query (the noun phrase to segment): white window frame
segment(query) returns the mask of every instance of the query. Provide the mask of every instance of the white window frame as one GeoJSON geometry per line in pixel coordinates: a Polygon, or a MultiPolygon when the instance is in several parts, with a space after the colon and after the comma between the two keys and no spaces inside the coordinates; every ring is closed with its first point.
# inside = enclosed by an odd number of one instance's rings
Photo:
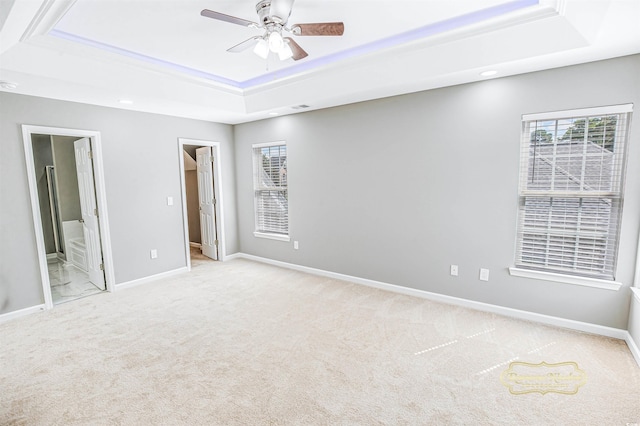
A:
{"type": "MultiPolygon", "coordinates": [[[[256,150],[276,146],[283,146],[287,147],[287,154],[288,152],[287,142],[283,141],[276,141],[265,143],[253,144],[251,148],[253,176],[254,202],[254,218],[255,222],[254,233],[253,233],[255,237],[287,242],[290,242],[289,227],[287,223],[287,234],[282,233],[270,232],[260,229],[259,225],[260,221],[258,205],[258,194],[260,191],[271,190],[283,190],[283,186],[276,189],[272,188],[264,188],[259,186],[260,179],[258,178],[258,174],[262,171],[261,166],[257,162],[256,150]]],[[[288,179],[287,181],[287,187],[284,187],[284,191],[288,191],[288,179]]],[[[288,213],[288,201],[287,203],[287,215],[288,213]]]]}
{"type": "MultiPolygon", "coordinates": [[[[516,276],[585,286],[618,291],[622,283],[612,280],[574,275],[568,273],[525,268],[514,266],[509,268],[510,274],[516,276]]],[[[603,107],[578,109],[574,110],[550,112],[534,114],[526,114],[522,116],[523,129],[523,133],[522,137],[528,139],[530,135],[524,135],[526,122],[535,121],[552,120],[556,120],[568,118],[579,118],[589,116],[620,114],[631,113],[633,110],[633,104],[626,104],[603,107]]],[[[521,180],[519,186],[519,199],[526,197],[527,193],[521,180]]],[[[618,185],[620,186],[620,199],[622,198],[623,192],[622,188],[624,183],[624,168],[618,185]]],[[[520,153],[521,167],[528,167],[528,162],[522,162],[522,153],[520,153]]],[[[518,228],[520,228],[522,219],[519,209],[518,216],[518,228]]],[[[624,152],[619,153],[618,161],[624,160],[624,152]]],[[[516,239],[516,258],[517,256],[517,249],[519,242],[517,234],[516,239]]],[[[618,232],[616,244],[619,244],[620,232],[618,232]]],[[[629,124],[627,119],[625,131],[628,132],[629,124]]],[[[520,173],[521,178],[526,174],[522,169],[520,173]]],[[[629,144],[629,138],[627,133],[625,143],[629,144]]]]}

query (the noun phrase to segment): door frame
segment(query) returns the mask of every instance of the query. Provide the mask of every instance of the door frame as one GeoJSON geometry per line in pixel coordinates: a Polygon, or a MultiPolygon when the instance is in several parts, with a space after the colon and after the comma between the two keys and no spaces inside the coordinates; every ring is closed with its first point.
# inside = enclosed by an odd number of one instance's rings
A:
{"type": "Polygon", "coordinates": [[[22,125],[23,142],[25,153],[25,158],[36,241],[45,305],[45,309],[53,309],[53,303],[49,277],[44,239],[44,235],[41,218],[33,151],[32,134],[41,134],[55,136],[86,137],[90,139],[93,153],[94,181],[99,215],[99,227],[101,235],[101,243],[107,291],[111,292],[115,291],[114,273],[111,246],[104,173],[102,149],[100,131],[95,131],[32,125],[22,125]]]}
{"type": "Polygon", "coordinates": [[[185,242],[185,254],[187,269],[191,270],[190,248],[186,190],[185,173],[183,152],[185,145],[191,145],[201,147],[211,147],[213,150],[213,155],[217,160],[213,170],[214,180],[214,193],[217,201],[215,206],[216,220],[216,230],[219,242],[218,251],[218,261],[224,261],[226,257],[226,251],[224,229],[224,216],[222,182],[221,142],[182,138],[178,138],[178,154],[180,169],[181,193],[181,197],[183,212],[183,227],[185,242]]]}

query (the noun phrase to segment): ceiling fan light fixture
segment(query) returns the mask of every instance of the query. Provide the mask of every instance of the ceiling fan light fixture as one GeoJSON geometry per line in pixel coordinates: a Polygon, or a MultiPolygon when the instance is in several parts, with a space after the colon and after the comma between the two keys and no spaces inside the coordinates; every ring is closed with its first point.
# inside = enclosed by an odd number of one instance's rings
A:
{"type": "Polygon", "coordinates": [[[293,56],[293,52],[288,42],[284,40],[282,47],[278,53],[279,57],[280,60],[283,61],[289,59],[293,56]]]}
{"type": "Polygon", "coordinates": [[[255,54],[264,59],[268,58],[269,50],[269,45],[266,40],[262,37],[256,44],[253,50],[255,54]]]}
{"type": "Polygon", "coordinates": [[[279,53],[282,49],[283,47],[284,41],[280,33],[276,31],[272,31],[269,35],[268,40],[269,40],[268,45],[269,43],[269,50],[275,53],[279,53]]]}

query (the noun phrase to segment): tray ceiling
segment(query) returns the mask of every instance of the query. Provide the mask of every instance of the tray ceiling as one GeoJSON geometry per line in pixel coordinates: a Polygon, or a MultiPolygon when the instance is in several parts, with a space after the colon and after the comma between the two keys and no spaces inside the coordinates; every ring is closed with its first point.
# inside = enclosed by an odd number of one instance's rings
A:
{"type": "Polygon", "coordinates": [[[1,16],[0,80],[18,83],[13,92],[231,123],[243,122],[300,111],[293,108],[303,103],[314,109],[479,80],[481,70],[496,69],[501,76],[640,52],[640,2],[617,0],[587,2],[575,0],[427,0],[420,1],[296,0],[289,23],[344,21],[345,32],[343,37],[298,37],[294,38],[310,55],[299,61],[258,58],[251,50],[232,54],[225,50],[263,31],[202,17],[199,12],[204,8],[256,22],[255,1],[201,0],[121,0],[35,0],[23,2],[6,2],[10,11],[1,16]]]}

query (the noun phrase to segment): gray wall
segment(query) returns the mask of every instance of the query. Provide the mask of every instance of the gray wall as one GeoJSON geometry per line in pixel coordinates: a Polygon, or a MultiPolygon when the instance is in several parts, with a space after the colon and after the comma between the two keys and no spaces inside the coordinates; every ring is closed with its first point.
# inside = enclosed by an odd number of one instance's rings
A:
{"type": "MultiPolygon", "coordinates": [[[[187,202],[187,211],[189,230],[189,242],[201,243],[200,213],[199,208],[199,200],[197,176],[197,170],[189,170],[188,167],[191,166],[195,167],[195,164],[188,165],[185,159],[185,186],[187,202]]],[[[195,145],[184,145],[183,147],[185,152],[195,161],[196,157],[196,150],[201,146],[195,145]]]]}
{"type": "MultiPolygon", "coordinates": [[[[508,267],[514,263],[521,114],[635,102],[637,117],[640,106],[640,56],[635,56],[457,86],[239,125],[235,126],[239,234],[241,252],[306,266],[502,306],[618,328],[627,329],[630,295],[628,287],[614,291],[509,276],[508,267]],[[283,140],[288,143],[288,158],[291,243],[254,238],[251,144],[283,140]],[[479,268],[490,268],[490,282],[478,280],[479,268]],[[449,264],[459,264],[459,277],[449,276],[449,264]],[[293,250],[293,240],[299,240],[300,250],[293,250]]],[[[640,120],[635,119],[632,126],[617,279],[628,286],[632,283],[640,216],[640,120]]]]}
{"type": "Polygon", "coordinates": [[[182,153],[178,148],[178,137],[218,141],[221,145],[221,160],[223,164],[223,184],[226,222],[225,226],[227,253],[235,253],[238,249],[235,203],[233,128],[228,125],[59,101],[0,92],[0,245],[0,284],[9,299],[1,313],[9,312],[43,303],[43,295],[40,280],[22,138],[21,124],[27,124],[78,129],[88,129],[101,131],[108,210],[109,214],[116,283],[121,283],[177,269],[186,265],[186,258],[180,183],[179,161],[183,161],[182,153]],[[154,248],[158,250],[158,258],[152,261],[148,252],[154,248]],[[174,206],[167,206],[167,196],[174,196],[174,206]]]}
{"type": "Polygon", "coordinates": [[[78,139],[77,137],[68,137],[52,136],[52,143],[53,153],[58,189],[58,195],[61,219],[63,221],[76,220],[81,218],[81,210],[75,156],[74,141],[78,139]]]}
{"type": "Polygon", "coordinates": [[[189,233],[189,242],[201,243],[201,234],[200,223],[199,204],[198,189],[197,172],[192,170],[187,170],[185,173],[185,181],[187,201],[189,233]]]}
{"type": "Polygon", "coordinates": [[[47,254],[55,254],[56,252],[53,222],[50,205],[50,198],[46,170],[46,166],[54,166],[51,138],[47,135],[32,135],[34,163],[38,194],[40,202],[40,213],[43,231],[45,250],[47,254]]]}
{"type": "MultiPolygon", "coordinates": [[[[20,123],[97,130],[102,134],[107,197],[117,284],[175,269],[186,264],[180,194],[178,137],[222,141],[223,182],[227,253],[241,252],[443,294],[612,327],[628,328],[630,292],[626,286],[618,292],[514,277],[507,274],[514,257],[520,124],[521,114],[633,102],[640,109],[640,55],[430,91],[234,126],[43,99],[0,92],[0,284],[4,299],[0,314],[43,303],[37,259],[20,123]],[[291,237],[300,242],[300,250],[293,250],[293,244],[254,238],[251,143],[287,140],[289,157],[291,237]],[[477,280],[480,266],[492,270],[488,284],[477,280]],[[449,277],[449,264],[460,265],[460,277],[449,277]],[[150,260],[149,249],[158,248],[159,259],[150,260]],[[166,207],[166,196],[174,196],[177,205],[166,207]]],[[[632,283],[640,218],[640,120],[633,120],[617,279],[627,286],[632,283]]]]}

